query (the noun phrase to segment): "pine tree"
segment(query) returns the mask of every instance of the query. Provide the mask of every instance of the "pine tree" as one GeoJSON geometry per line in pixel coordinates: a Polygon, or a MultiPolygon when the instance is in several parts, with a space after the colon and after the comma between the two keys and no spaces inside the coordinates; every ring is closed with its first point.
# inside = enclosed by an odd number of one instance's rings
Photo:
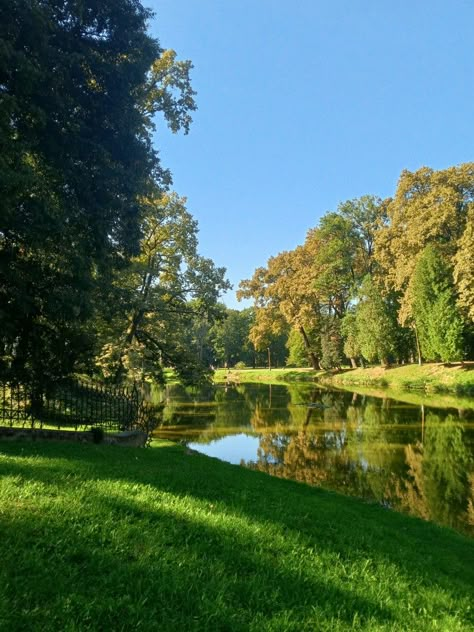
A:
{"type": "Polygon", "coordinates": [[[463,321],[457,308],[451,269],[438,248],[431,244],[425,247],[416,264],[410,290],[412,298],[412,312],[419,338],[422,355],[426,360],[440,360],[447,362],[461,360],[463,356],[463,321]]]}

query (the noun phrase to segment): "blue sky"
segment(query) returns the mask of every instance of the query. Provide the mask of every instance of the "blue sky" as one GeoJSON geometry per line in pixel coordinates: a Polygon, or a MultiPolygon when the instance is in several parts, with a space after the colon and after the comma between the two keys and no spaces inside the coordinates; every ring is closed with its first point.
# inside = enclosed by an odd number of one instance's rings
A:
{"type": "MultiPolygon", "coordinates": [[[[144,0],[157,13],[150,28],[163,47],[176,49],[179,58],[193,60],[192,82],[197,94],[198,109],[189,135],[172,135],[160,122],[155,140],[163,162],[173,172],[173,189],[188,199],[188,209],[199,222],[200,253],[226,268],[235,289],[271,256],[302,243],[308,229],[315,226],[323,213],[336,209],[339,202],[366,194],[392,196],[402,169],[414,170],[424,165],[439,169],[473,160],[474,136],[474,2],[470,0],[292,0],[144,0]]],[[[232,291],[223,299],[229,307],[241,308],[232,291]]]]}

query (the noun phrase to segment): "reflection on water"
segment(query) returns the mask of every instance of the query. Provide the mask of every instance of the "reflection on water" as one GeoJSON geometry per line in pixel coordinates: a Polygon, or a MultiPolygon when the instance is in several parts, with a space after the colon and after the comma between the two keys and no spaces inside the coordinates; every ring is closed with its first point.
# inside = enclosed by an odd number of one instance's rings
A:
{"type": "Polygon", "coordinates": [[[463,401],[461,409],[443,409],[345,392],[327,390],[308,385],[277,386],[273,385],[241,384],[202,391],[186,390],[180,386],[166,388],[163,424],[156,435],[185,442],[192,448],[215,457],[275,475],[300,481],[376,501],[382,504],[474,535],[474,405],[463,401]]]}

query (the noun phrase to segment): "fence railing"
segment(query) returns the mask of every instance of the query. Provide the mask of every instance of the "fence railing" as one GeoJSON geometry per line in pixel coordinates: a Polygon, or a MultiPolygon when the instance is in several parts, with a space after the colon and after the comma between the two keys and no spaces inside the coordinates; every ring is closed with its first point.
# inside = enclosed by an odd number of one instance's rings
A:
{"type": "Polygon", "coordinates": [[[140,429],[149,434],[158,421],[159,410],[145,402],[137,385],[130,388],[115,387],[101,384],[69,380],[59,382],[40,392],[31,385],[0,382],[0,425],[12,427],[35,428],[49,427],[66,430],[88,429],[92,427],[98,427],[105,431],[110,430],[129,430],[140,429]]]}

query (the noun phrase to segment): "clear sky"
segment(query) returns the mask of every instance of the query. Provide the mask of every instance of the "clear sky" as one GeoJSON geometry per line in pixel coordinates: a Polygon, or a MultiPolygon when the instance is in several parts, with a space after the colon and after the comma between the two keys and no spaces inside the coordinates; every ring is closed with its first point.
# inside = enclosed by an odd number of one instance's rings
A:
{"type": "MultiPolygon", "coordinates": [[[[172,169],[175,192],[188,198],[188,209],[199,222],[200,253],[226,269],[235,289],[271,256],[303,243],[307,230],[317,224],[319,217],[345,200],[367,194],[392,196],[402,169],[415,170],[424,165],[439,169],[473,160],[474,138],[474,0],[187,0],[143,0],[156,14],[150,28],[163,47],[176,49],[179,58],[193,60],[192,82],[197,94],[198,109],[189,135],[173,135],[160,125],[155,139],[164,165],[172,169]]],[[[228,306],[240,308],[232,291],[224,299],[228,306]]]]}

